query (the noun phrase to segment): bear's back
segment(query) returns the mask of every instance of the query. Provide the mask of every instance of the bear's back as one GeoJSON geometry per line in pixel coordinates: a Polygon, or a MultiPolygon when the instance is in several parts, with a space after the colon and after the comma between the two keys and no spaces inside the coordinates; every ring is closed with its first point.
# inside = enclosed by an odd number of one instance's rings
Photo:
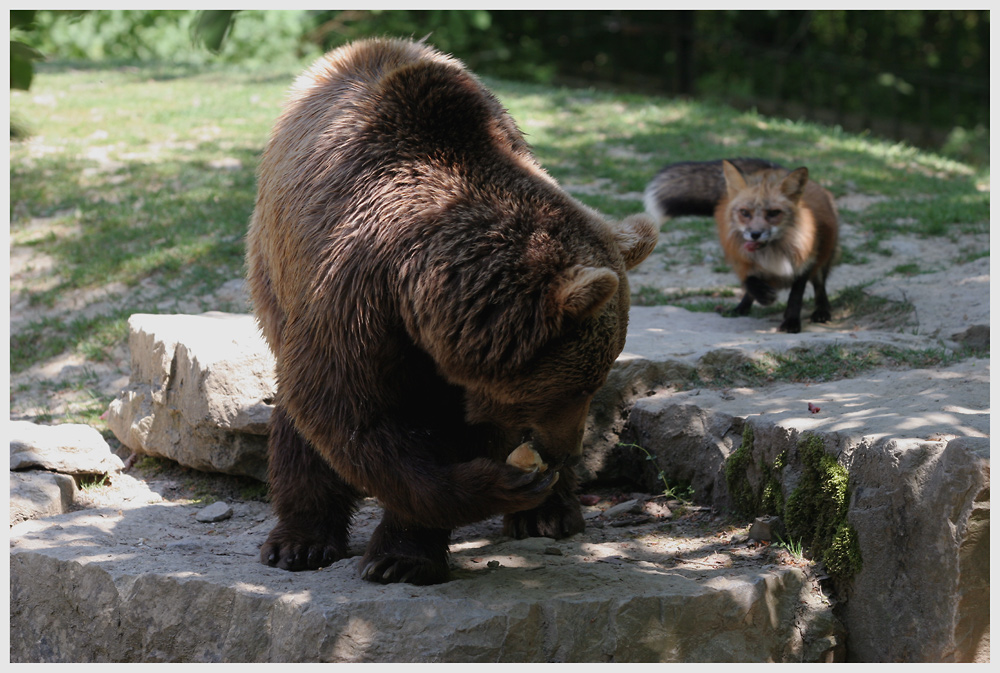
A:
{"type": "Polygon", "coordinates": [[[371,39],[354,43],[328,53],[296,80],[262,157],[258,172],[258,197],[248,239],[248,261],[255,304],[271,314],[268,304],[287,312],[291,303],[315,299],[317,290],[334,290],[334,276],[355,279],[380,273],[380,258],[396,262],[419,241],[425,241],[443,211],[496,209],[509,214],[527,192],[545,184],[544,191],[560,191],[538,164],[516,125],[493,94],[458,61],[426,45],[395,39],[371,39]],[[365,249],[364,267],[355,252],[365,249]]]}

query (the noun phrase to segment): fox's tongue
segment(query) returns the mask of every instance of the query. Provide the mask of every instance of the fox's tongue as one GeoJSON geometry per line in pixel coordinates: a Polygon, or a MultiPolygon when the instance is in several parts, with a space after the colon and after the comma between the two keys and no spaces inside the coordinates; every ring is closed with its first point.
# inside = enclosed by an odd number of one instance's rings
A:
{"type": "Polygon", "coordinates": [[[745,241],[744,246],[745,250],[749,252],[754,252],[762,247],[760,243],[756,241],[745,241]]]}

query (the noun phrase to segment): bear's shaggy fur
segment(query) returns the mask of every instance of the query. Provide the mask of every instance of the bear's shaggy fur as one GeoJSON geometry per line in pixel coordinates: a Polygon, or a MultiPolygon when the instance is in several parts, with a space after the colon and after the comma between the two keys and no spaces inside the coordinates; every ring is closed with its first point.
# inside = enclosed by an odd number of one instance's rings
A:
{"type": "Polygon", "coordinates": [[[656,228],[646,216],[634,216],[615,226],[570,197],[538,165],[517,127],[495,97],[459,62],[421,43],[375,38],[348,45],[325,56],[297,80],[265,150],[259,169],[259,192],[248,235],[248,277],[255,313],[277,360],[278,385],[270,437],[270,484],[279,522],[260,551],[263,563],[293,570],[322,567],[346,555],[350,521],[360,496],[376,496],[386,511],[360,564],[363,578],[381,582],[437,583],[448,578],[447,547],[451,528],[504,512],[507,535],[563,537],[583,530],[571,463],[578,456],[589,403],[624,345],[629,305],[627,271],[646,257],[655,245],[656,228]],[[528,437],[551,469],[526,473],[503,462],[508,452],[528,437]]]}

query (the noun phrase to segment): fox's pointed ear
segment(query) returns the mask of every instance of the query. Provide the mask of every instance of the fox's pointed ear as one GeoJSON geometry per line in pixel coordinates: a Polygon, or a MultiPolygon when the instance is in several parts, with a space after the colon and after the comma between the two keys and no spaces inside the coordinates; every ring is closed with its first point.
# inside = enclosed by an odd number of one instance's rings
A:
{"type": "Polygon", "coordinates": [[[747,187],[746,181],[743,175],[738,168],[727,160],[722,160],[722,167],[728,195],[730,199],[739,192],[747,187]]]}
{"type": "Polygon", "coordinates": [[[557,279],[551,295],[553,301],[550,317],[555,318],[558,324],[563,325],[565,320],[578,321],[595,314],[609,301],[618,289],[619,281],[618,275],[611,269],[590,267],[579,265],[569,270],[557,279]]]}
{"type": "Polygon", "coordinates": [[[808,169],[805,167],[800,167],[790,172],[782,181],[780,188],[782,193],[787,197],[793,201],[797,201],[800,199],[809,177],[808,169]]]}
{"type": "Polygon", "coordinates": [[[624,259],[626,269],[632,269],[644,260],[654,250],[658,236],[658,229],[651,218],[643,214],[636,214],[629,216],[614,226],[615,230],[615,236],[624,259]]]}

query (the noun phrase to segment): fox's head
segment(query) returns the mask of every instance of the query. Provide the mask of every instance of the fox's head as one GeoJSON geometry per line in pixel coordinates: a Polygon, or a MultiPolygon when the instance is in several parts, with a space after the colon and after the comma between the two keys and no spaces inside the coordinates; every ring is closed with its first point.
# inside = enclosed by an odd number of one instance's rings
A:
{"type": "Polygon", "coordinates": [[[742,237],[744,251],[752,253],[781,237],[789,227],[793,227],[798,216],[799,202],[808,180],[808,168],[801,167],[789,172],[779,169],[766,170],[745,175],[730,162],[724,160],[722,164],[727,190],[729,223],[733,235],[742,237]]]}

